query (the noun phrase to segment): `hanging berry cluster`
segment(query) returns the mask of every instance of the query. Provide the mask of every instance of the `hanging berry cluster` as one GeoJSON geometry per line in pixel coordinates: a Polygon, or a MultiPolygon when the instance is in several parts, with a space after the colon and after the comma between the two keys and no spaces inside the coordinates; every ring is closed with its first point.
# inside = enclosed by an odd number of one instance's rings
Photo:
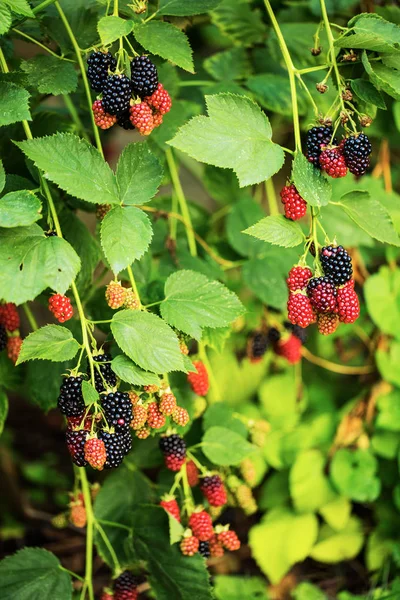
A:
{"type": "Polygon", "coordinates": [[[162,123],[164,115],[170,111],[172,103],[168,93],[158,79],[157,69],[147,56],[137,56],[130,62],[130,77],[118,71],[116,58],[109,52],[95,51],[88,58],[88,79],[92,89],[101,93],[101,97],[96,99],[92,107],[95,124],[102,129],[108,129],[116,124],[127,130],[135,129],[142,135],[148,135],[162,123]]]}
{"type": "Polygon", "coordinates": [[[15,363],[17,361],[23,341],[20,335],[19,329],[20,325],[20,318],[15,304],[11,303],[0,304],[0,352],[6,349],[8,358],[15,363]]]}
{"type": "Polygon", "coordinates": [[[258,331],[253,333],[249,338],[247,344],[247,355],[252,363],[259,363],[262,359],[270,347],[276,355],[286,359],[290,364],[295,364],[301,360],[302,352],[301,353],[302,346],[305,342],[307,337],[306,331],[298,325],[287,321],[282,324],[276,323],[280,327],[270,327],[265,331],[258,331]]]}

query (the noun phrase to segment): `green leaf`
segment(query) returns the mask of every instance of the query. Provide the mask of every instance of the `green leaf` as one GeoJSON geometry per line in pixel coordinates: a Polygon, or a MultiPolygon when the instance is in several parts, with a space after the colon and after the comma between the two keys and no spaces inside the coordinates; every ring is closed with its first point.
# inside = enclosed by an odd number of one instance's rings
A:
{"type": "Polygon", "coordinates": [[[262,18],[260,10],[252,10],[248,0],[223,0],[215,10],[211,14],[212,21],[219,29],[224,36],[228,36],[234,42],[244,46],[250,46],[264,42],[266,31],[266,27],[262,18]]]}
{"type": "Polygon", "coordinates": [[[12,16],[10,10],[4,5],[0,5],[0,35],[2,35],[7,32],[10,28],[12,23],[12,16]]]}
{"type": "Polygon", "coordinates": [[[349,520],[352,508],[351,502],[346,497],[336,497],[318,510],[326,522],[332,529],[340,531],[345,528],[349,520]]]}
{"type": "Polygon", "coordinates": [[[368,312],[374,323],[380,328],[382,332],[390,335],[397,334],[398,323],[400,322],[400,273],[384,266],[380,268],[379,272],[374,274],[365,281],[364,291],[368,312]]]}
{"type": "MultiPolygon", "coordinates": [[[[266,109],[282,115],[292,116],[292,105],[290,87],[289,81],[287,76],[271,73],[260,73],[252,76],[248,78],[245,85],[255,96],[257,101],[266,109]]],[[[298,95],[298,101],[300,114],[304,113],[305,104],[301,95],[298,95]]]]}
{"type": "Polygon", "coordinates": [[[356,450],[340,449],[335,454],[332,460],[330,468],[330,473],[331,479],[338,491],[345,496],[358,502],[372,502],[378,497],[381,487],[381,483],[376,474],[378,464],[376,459],[368,450],[356,450]]]}
{"type": "Polygon", "coordinates": [[[110,44],[118,39],[123,36],[127,36],[132,30],[134,22],[130,20],[123,19],[117,16],[107,16],[101,18],[98,23],[98,31],[103,45],[105,46],[110,44]]]}
{"type": "Polygon", "coordinates": [[[229,337],[231,333],[231,327],[210,328],[206,327],[202,331],[202,342],[206,345],[221,353],[225,346],[226,342],[229,337]]]}
{"type": "Polygon", "coordinates": [[[99,394],[95,388],[88,381],[84,380],[82,382],[82,392],[85,405],[88,406],[98,401],[99,399],[99,394]]]}
{"type": "Polygon", "coordinates": [[[26,75],[27,85],[36,88],[40,93],[53,95],[68,94],[76,90],[78,82],[78,76],[73,64],[49,55],[38,55],[28,61],[22,61],[21,68],[26,75]]]}
{"type": "Polygon", "coordinates": [[[392,220],[388,212],[378,200],[370,197],[368,192],[364,191],[353,191],[344,195],[337,204],[341,205],[348,216],[360,227],[370,235],[379,241],[397,246],[400,246],[400,238],[394,227],[392,220]]]}
{"type": "Polygon", "coordinates": [[[244,311],[243,306],[236,295],[218,281],[212,281],[200,273],[187,270],[181,270],[170,275],[165,284],[165,299],[160,306],[162,317],[171,325],[199,340],[201,337],[202,327],[220,327],[228,325],[244,311]]]}
{"type": "Polygon", "coordinates": [[[266,574],[273,584],[277,584],[295,563],[303,560],[309,555],[317,537],[318,527],[318,522],[315,515],[296,515],[289,509],[281,508],[271,510],[261,523],[251,528],[249,534],[249,542],[253,556],[262,571],[266,574]]]}
{"type": "Polygon", "coordinates": [[[119,186],[121,203],[125,205],[141,205],[150,201],[155,195],[162,180],[163,172],[161,165],[155,155],[151,153],[146,144],[142,143],[132,143],[125,147],[119,159],[116,172],[117,181],[119,186]]]}
{"type": "Polygon", "coordinates": [[[248,73],[250,69],[250,63],[245,49],[241,47],[235,47],[224,51],[214,54],[206,59],[203,64],[204,69],[216,80],[227,81],[244,78],[248,73]]]}
{"type": "Polygon", "coordinates": [[[3,600],[38,600],[42,598],[50,598],[62,600],[72,600],[72,584],[70,575],[62,569],[58,558],[52,553],[40,548],[25,548],[4,559],[0,562],[0,595],[3,600]]]}
{"type": "Polygon", "coordinates": [[[396,69],[390,67],[379,63],[375,63],[371,64],[365,51],[362,54],[362,63],[371,81],[376,88],[385,92],[391,96],[396,100],[400,100],[400,72],[396,69]]]}
{"type": "Polygon", "coordinates": [[[23,88],[11,83],[0,82],[0,126],[7,125],[24,120],[31,120],[31,117],[29,109],[29,100],[30,94],[23,88]]]}
{"type": "Polygon", "coordinates": [[[348,24],[353,28],[348,36],[346,33],[335,40],[335,46],[345,48],[362,48],[379,52],[392,52],[400,49],[400,27],[384,19],[376,14],[370,14],[366,15],[360,14],[348,24]]]}
{"type": "Polygon", "coordinates": [[[368,538],[365,555],[366,565],[369,571],[376,571],[382,568],[393,555],[394,547],[394,540],[387,537],[383,534],[376,530],[375,529],[368,538]]]}
{"type": "Polygon", "coordinates": [[[1,389],[0,390],[0,435],[1,435],[4,429],[5,422],[8,414],[8,406],[9,408],[8,398],[5,392],[1,389]]]}
{"type": "Polygon", "coordinates": [[[248,261],[243,268],[243,278],[245,283],[255,295],[268,305],[274,308],[281,309],[285,307],[287,300],[287,287],[285,277],[279,264],[271,258],[258,258],[248,261]]]}
{"type": "Polygon", "coordinates": [[[73,337],[72,333],[67,328],[56,325],[47,325],[31,333],[24,339],[18,359],[17,364],[30,360],[39,359],[46,359],[55,362],[62,362],[70,359],[74,357],[79,349],[79,344],[73,337]]]}
{"type": "Polygon", "coordinates": [[[136,556],[145,561],[150,585],[158,600],[213,600],[206,563],[199,554],[192,557],[183,556],[177,543],[171,546],[169,536],[169,519],[164,508],[153,506],[139,506],[132,514],[133,536],[132,541],[136,556]]]}
{"type": "Polygon", "coordinates": [[[260,577],[222,575],[218,575],[213,578],[214,586],[214,592],[217,600],[268,600],[266,589],[265,581],[260,577]]]}
{"type": "Polygon", "coordinates": [[[34,193],[28,190],[21,190],[19,191],[11,192],[7,194],[0,199],[0,227],[10,228],[14,227],[30,225],[41,218],[41,202],[34,193]]]}
{"type": "Polygon", "coordinates": [[[384,99],[379,91],[378,91],[373,84],[366,80],[360,79],[355,79],[351,81],[351,86],[353,90],[359,98],[365,102],[370,103],[376,106],[381,109],[386,110],[386,105],[384,99]]]}
{"type": "Polygon", "coordinates": [[[141,311],[123,310],[114,314],[111,325],[112,332],[117,343],[123,352],[144,370],[156,373],[164,373],[176,370],[185,370],[177,336],[169,326],[159,317],[154,314],[141,311]]]}
{"type": "Polygon", "coordinates": [[[117,206],[110,210],[103,219],[101,226],[101,242],[106,257],[115,275],[128,266],[132,264],[133,261],[141,258],[148,248],[153,234],[151,223],[146,214],[141,210],[135,207],[125,207],[117,206]]]}
{"type": "Polygon", "coordinates": [[[4,4],[8,5],[11,10],[16,13],[31,18],[36,18],[27,0],[3,0],[4,4]]]}
{"type": "Polygon", "coordinates": [[[0,284],[1,296],[5,301],[20,304],[28,300],[32,300],[47,287],[63,295],[74,279],[80,267],[80,259],[67,241],[58,237],[45,237],[42,229],[38,225],[34,224],[28,227],[4,229],[0,230],[0,284]]]}
{"type": "Polygon", "coordinates": [[[288,219],[287,219],[282,215],[272,215],[264,218],[254,225],[253,225],[242,232],[275,245],[281,246],[287,248],[297,246],[304,241],[304,235],[299,224],[288,219]]]}
{"type": "Polygon", "coordinates": [[[160,383],[159,377],[153,373],[148,372],[141,369],[136,365],[127,357],[123,355],[117,355],[112,362],[112,369],[121,380],[136,386],[151,385],[159,385],[160,383]]]}
{"type": "Polygon", "coordinates": [[[179,0],[160,0],[158,12],[159,15],[184,16],[197,15],[207,12],[215,8],[222,0],[187,0],[183,3],[179,0]]]}
{"type": "Polygon", "coordinates": [[[293,600],[329,600],[325,593],[321,590],[317,586],[307,582],[301,582],[292,592],[292,596],[293,600]]]}
{"type": "Polygon", "coordinates": [[[258,391],[260,400],[265,418],[271,423],[272,427],[280,429],[287,429],[292,427],[297,423],[299,416],[299,408],[297,400],[297,391],[295,379],[291,373],[278,374],[273,377],[266,378],[261,385],[258,391]],[[276,402],[278,396],[280,401],[276,402]]]}
{"type": "MultiPolygon", "coordinates": [[[[107,477],[96,497],[94,508],[95,518],[98,519],[122,567],[128,566],[132,562],[133,558],[128,542],[132,532],[131,518],[133,510],[141,503],[151,502],[153,496],[149,480],[139,471],[128,467],[126,463],[128,459],[125,459],[125,463],[117,470],[107,477]],[[101,520],[115,523],[116,526],[102,524],[101,520]]],[[[95,542],[97,550],[101,556],[110,567],[114,568],[115,564],[106,544],[99,532],[95,529],[95,542]]]]}
{"type": "Polygon", "coordinates": [[[202,451],[209,460],[215,464],[223,466],[237,465],[245,458],[256,451],[256,447],[245,440],[241,435],[230,429],[218,426],[214,426],[207,429],[202,440],[202,451]]]}
{"type": "Polygon", "coordinates": [[[330,200],[332,192],[331,184],[322,174],[320,170],[315,168],[302,153],[297,152],[294,159],[292,169],[292,176],[293,182],[299,193],[306,202],[312,206],[324,206],[328,204],[330,200]]]}
{"type": "Polygon", "coordinates": [[[112,170],[93,146],[84,140],[72,134],[66,133],[57,133],[50,136],[16,143],[26,156],[32,160],[38,168],[44,172],[45,177],[73,196],[97,204],[114,204],[119,203],[119,196],[116,181],[112,170]]]}
{"type": "Polygon", "coordinates": [[[265,244],[260,240],[256,240],[249,236],[244,234],[244,231],[254,223],[266,215],[260,205],[251,198],[244,198],[234,204],[228,215],[226,222],[226,232],[229,243],[236,251],[243,256],[256,256],[261,253],[265,248],[265,244]]]}
{"type": "Polygon", "coordinates": [[[336,495],[332,488],[328,479],[324,472],[326,461],[321,451],[316,449],[302,452],[298,455],[290,471],[290,491],[294,506],[297,512],[305,513],[314,512],[333,500],[336,495]]]}
{"type": "Polygon", "coordinates": [[[400,390],[394,389],[392,392],[378,396],[376,403],[378,411],[376,421],[376,427],[391,431],[400,431],[400,390]]]}
{"type": "Polygon", "coordinates": [[[195,117],[180,129],[178,133],[168,144],[188,154],[197,160],[219,167],[233,169],[238,177],[241,187],[258,183],[268,179],[282,167],[284,160],[284,153],[281,147],[271,141],[272,131],[268,118],[252,100],[242,96],[230,94],[220,94],[205,97],[209,116],[199,116],[195,117]],[[233,121],[236,127],[231,127],[233,121]]]}
{"type": "Polygon", "coordinates": [[[170,23],[162,21],[152,21],[138,25],[133,28],[133,33],[137,41],[148,51],[170,61],[185,70],[194,73],[194,68],[191,48],[185,33],[170,23]]]}
{"type": "Polygon", "coordinates": [[[216,426],[220,426],[233,431],[240,435],[245,439],[247,438],[248,432],[247,428],[241,419],[235,416],[233,409],[224,402],[219,401],[209,406],[203,416],[203,428],[205,432],[212,427],[216,426]]]}
{"type": "Polygon", "coordinates": [[[363,525],[359,519],[353,516],[349,520],[345,529],[341,531],[336,531],[327,525],[322,525],[319,534],[317,542],[309,555],[315,560],[326,563],[338,563],[355,558],[362,548],[364,541],[363,525]]]}
{"type": "Polygon", "coordinates": [[[382,349],[378,349],[375,354],[375,358],[378,369],[381,375],[384,380],[397,386],[400,386],[400,344],[397,340],[392,340],[389,346],[388,350],[382,349]]]}
{"type": "Polygon", "coordinates": [[[57,407],[57,399],[59,394],[61,379],[68,369],[75,366],[71,361],[55,363],[47,360],[36,361],[28,362],[25,367],[26,377],[25,382],[27,395],[31,401],[35,404],[43,411],[47,413],[49,410],[57,407]]]}

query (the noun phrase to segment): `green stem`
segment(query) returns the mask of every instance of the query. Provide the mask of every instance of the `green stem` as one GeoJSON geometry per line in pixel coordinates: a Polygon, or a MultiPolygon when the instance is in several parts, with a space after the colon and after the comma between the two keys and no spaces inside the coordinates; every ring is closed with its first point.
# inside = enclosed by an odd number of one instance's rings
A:
{"type": "Polygon", "coordinates": [[[344,111],[345,109],[344,103],[341,92],[341,78],[338,67],[336,59],[334,44],[334,39],[331,28],[325,4],[325,0],[320,0],[321,10],[324,23],[328,40],[329,46],[329,53],[333,68],[336,77],[339,96],[342,110],[344,111]]]}
{"type": "Polygon", "coordinates": [[[284,38],[270,3],[269,0],[264,0],[264,3],[274,29],[288,73],[291,93],[293,117],[295,144],[295,149],[301,151],[301,140],[299,116],[298,110],[297,95],[295,74],[296,70],[294,66],[284,38]]]}
{"type": "Polygon", "coordinates": [[[221,401],[221,396],[218,384],[213,372],[212,368],[210,363],[206,351],[205,346],[201,341],[199,344],[199,354],[200,358],[205,365],[209,376],[211,387],[214,393],[215,401],[221,401]]]}
{"type": "MultiPolygon", "coordinates": [[[[170,226],[170,238],[175,241],[177,236],[177,220],[171,217],[169,220],[170,226]]],[[[174,213],[178,212],[178,200],[175,192],[173,190],[172,196],[172,200],[171,211],[174,213]]]]}
{"type": "Polygon", "coordinates": [[[265,187],[268,204],[270,216],[279,215],[279,210],[275,190],[273,182],[272,177],[265,181],[265,187]]]}
{"type": "Polygon", "coordinates": [[[31,327],[32,331],[36,331],[39,328],[36,319],[31,310],[27,302],[23,304],[23,309],[31,327]]]}
{"type": "Polygon", "coordinates": [[[189,460],[192,460],[203,475],[208,471],[193,454],[189,450],[187,454],[189,460]]]}
{"type": "Polygon", "coordinates": [[[118,0],[114,0],[113,12],[113,16],[117,16],[119,15],[119,11],[118,0]]]}
{"type": "Polygon", "coordinates": [[[307,86],[300,75],[296,72],[296,76],[305,91],[310,102],[313,108],[316,117],[318,117],[319,111],[317,106],[307,86]]]}
{"type": "Polygon", "coordinates": [[[129,532],[133,531],[132,530],[131,528],[123,524],[118,523],[102,519],[96,519],[97,524],[98,523],[100,523],[103,525],[109,526],[111,527],[123,529],[129,532]]]}
{"type": "Polygon", "coordinates": [[[103,528],[99,523],[98,521],[95,521],[95,526],[103,540],[105,544],[115,566],[115,571],[120,573],[121,569],[121,568],[116,554],[103,528]]]}
{"type": "Polygon", "coordinates": [[[132,289],[136,296],[138,300],[139,304],[139,309],[141,309],[142,305],[136,282],[134,276],[131,266],[129,265],[127,268],[127,270],[132,289]]]}
{"type": "Polygon", "coordinates": [[[72,571],[66,568],[61,565],[59,565],[59,569],[69,574],[73,577],[82,582],[84,582],[84,578],[72,571]]]}
{"type": "Polygon", "coordinates": [[[23,37],[28,40],[32,43],[43,49],[50,54],[58,59],[74,63],[74,61],[72,60],[59,55],[52,50],[35,39],[27,34],[21,31],[16,28],[12,28],[12,31],[23,37]]]}
{"type": "Polygon", "coordinates": [[[187,239],[191,256],[197,256],[197,249],[190,214],[184,193],[182,188],[173,154],[171,148],[166,149],[166,158],[169,169],[174,190],[179,203],[180,209],[185,222],[190,226],[186,228],[187,239]]]}
{"type": "Polygon", "coordinates": [[[187,463],[185,462],[181,468],[183,487],[185,499],[185,504],[187,511],[189,515],[193,512],[194,508],[193,498],[191,489],[189,485],[187,473],[187,463]]]}
{"type": "Polygon", "coordinates": [[[92,99],[88,80],[84,63],[81,55],[81,51],[74,34],[66,17],[58,1],[56,0],[55,5],[66,30],[74,49],[81,72],[82,78],[84,85],[90,112],[94,136],[97,148],[101,155],[104,157],[99,131],[95,123],[92,108],[92,99]]]}
{"type": "Polygon", "coordinates": [[[86,536],[86,559],[85,578],[85,582],[87,585],[89,593],[89,600],[94,600],[93,581],[93,537],[94,517],[89,486],[85,470],[83,467],[80,471],[80,476],[85,508],[87,517],[86,536]]]}
{"type": "Polygon", "coordinates": [[[321,70],[325,70],[329,68],[329,65],[320,65],[318,66],[301,69],[296,69],[296,73],[300,75],[307,74],[307,73],[316,72],[321,70]]]}
{"type": "MultiPolygon", "coordinates": [[[[36,15],[47,7],[55,2],[55,0],[44,0],[44,1],[32,9],[33,14],[36,15]]],[[[29,17],[26,16],[19,19],[13,23],[14,26],[19,25],[25,22],[29,17]]]]}
{"type": "Polygon", "coordinates": [[[76,126],[78,131],[81,133],[83,138],[90,143],[90,139],[85,130],[85,128],[82,122],[74,104],[71,100],[70,96],[67,94],[63,95],[64,102],[76,126]]]}
{"type": "Polygon", "coordinates": [[[179,87],[186,87],[205,86],[209,86],[214,85],[217,83],[215,81],[209,80],[188,80],[186,81],[180,81],[179,83],[179,87]]]}

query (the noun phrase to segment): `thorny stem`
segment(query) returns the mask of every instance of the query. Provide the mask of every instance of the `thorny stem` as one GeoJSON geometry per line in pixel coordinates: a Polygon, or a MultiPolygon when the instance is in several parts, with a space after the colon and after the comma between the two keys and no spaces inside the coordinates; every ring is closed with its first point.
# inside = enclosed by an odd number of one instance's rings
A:
{"type": "Polygon", "coordinates": [[[269,179],[265,181],[265,187],[268,204],[269,211],[270,216],[279,215],[279,210],[277,202],[275,190],[272,178],[271,176],[269,179]]]}
{"type": "Polygon", "coordinates": [[[95,123],[92,108],[92,99],[88,80],[80,49],[74,34],[66,17],[58,1],[56,0],[55,5],[69,37],[74,49],[81,72],[82,78],[84,85],[90,112],[94,136],[97,148],[103,158],[104,157],[99,131],[95,123]]]}
{"type": "Polygon", "coordinates": [[[181,184],[177,168],[173,154],[172,149],[168,148],[166,151],[166,158],[169,169],[174,190],[179,203],[180,209],[185,222],[190,226],[185,228],[190,252],[191,256],[197,256],[197,251],[195,238],[193,234],[193,228],[187,203],[181,184]]]}
{"type": "Polygon", "coordinates": [[[87,517],[86,536],[86,558],[85,579],[85,583],[87,586],[89,594],[89,600],[94,600],[94,594],[92,581],[93,563],[93,537],[94,517],[89,486],[85,470],[83,467],[80,471],[80,476],[85,508],[87,517]]]}

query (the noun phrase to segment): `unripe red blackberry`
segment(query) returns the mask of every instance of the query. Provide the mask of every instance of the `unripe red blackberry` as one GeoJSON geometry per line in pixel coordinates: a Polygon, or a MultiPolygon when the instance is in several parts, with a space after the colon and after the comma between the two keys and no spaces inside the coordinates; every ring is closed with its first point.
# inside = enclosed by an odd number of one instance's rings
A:
{"type": "Polygon", "coordinates": [[[49,310],[53,313],[54,317],[61,323],[63,323],[68,320],[73,316],[73,309],[69,298],[60,294],[54,294],[49,298],[48,305],[49,310]]]}
{"type": "Polygon", "coordinates": [[[200,396],[204,396],[208,393],[209,387],[209,382],[208,373],[206,367],[202,361],[198,360],[192,362],[197,370],[197,373],[193,372],[188,373],[187,378],[190,385],[194,393],[200,396]]]}
{"type": "Polygon", "coordinates": [[[135,404],[132,409],[133,418],[130,424],[131,428],[135,430],[139,430],[146,424],[148,415],[147,407],[142,404],[135,404]]]}
{"type": "Polygon", "coordinates": [[[85,443],[88,436],[88,432],[84,429],[79,430],[75,430],[67,429],[65,434],[66,438],[67,447],[69,452],[71,456],[72,462],[77,466],[82,467],[86,466],[87,462],[85,458],[85,454],[84,449],[85,443]]]}
{"type": "MultiPolygon", "coordinates": [[[[306,141],[307,153],[306,151],[307,158],[313,165],[320,169],[319,159],[323,146],[328,146],[331,142],[333,131],[332,127],[320,126],[318,127],[314,127],[307,132],[306,141]]],[[[336,140],[332,140],[332,144],[336,145],[336,140]]]]}
{"type": "Polygon", "coordinates": [[[177,406],[176,398],[175,398],[174,394],[170,392],[167,392],[162,395],[159,405],[159,409],[164,415],[168,416],[172,415],[172,414],[177,406]]]}
{"type": "Polygon", "coordinates": [[[8,337],[7,344],[7,355],[10,360],[15,364],[17,362],[23,342],[22,338],[18,335],[16,336],[8,337]]]}
{"type": "Polygon", "coordinates": [[[85,459],[90,466],[95,469],[102,470],[106,461],[106,449],[103,440],[98,439],[97,437],[91,437],[86,440],[84,448],[85,459]]]}
{"type": "Polygon", "coordinates": [[[0,324],[0,352],[4,350],[6,348],[8,339],[6,330],[4,326],[0,324]]]}
{"type": "Polygon", "coordinates": [[[140,396],[133,390],[131,390],[127,392],[131,402],[132,406],[136,405],[140,400],[140,396]]]}
{"type": "Polygon", "coordinates": [[[114,72],[117,64],[116,59],[112,56],[110,52],[105,52],[97,51],[90,54],[87,60],[88,66],[87,75],[91,88],[99,93],[103,90],[104,84],[108,76],[108,70],[114,72]]]}
{"type": "Polygon", "coordinates": [[[225,505],[227,502],[227,495],[225,487],[219,475],[215,474],[216,475],[205,476],[202,480],[201,486],[201,490],[203,494],[208,501],[210,505],[216,507],[225,505]]]}
{"type": "Polygon", "coordinates": [[[274,349],[276,354],[286,359],[289,363],[294,364],[298,363],[301,359],[301,341],[297,337],[292,334],[285,340],[281,340],[275,345],[274,349]]]}
{"type": "Polygon", "coordinates": [[[145,100],[149,105],[155,109],[162,115],[166,114],[170,111],[172,104],[171,97],[160,82],[152,95],[145,98],[145,100]]]}
{"type": "Polygon", "coordinates": [[[104,430],[99,432],[98,436],[104,443],[106,451],[106,462],[104,466],[106,469],[113,468],[117,468],[122,463],[125,453],[125,449],[122,440],[121,433],[118,432],[112,433],[104,430]]]}
{"type": "Polygon", "coordinates": [[[125,302],[126,298],[126,294],[127,290],[120,283],[116,281],[112,281],[107,285],[105,295],[108,306],[114,310],[119,308],[123,306],[125,302]]]}
{"type": "Polygon", "coordinates": [[[330,277],[331,280],[337,285],[342,285],[351,279],[353,271],[351,258],[347,251],[341,246],[334,246],[330,245],[321,248],[320,255],[320,261],[325,275],[330,277]]]}
{"type": "Polygon", "coordinates": [[[222,557],[224,554],[224,548],[222,544],[218,539],[218,537],[215,533],[210,539],[209,541],[209,545],[210,553],[211,557],[218,558],[222,557]]]}
{"type": "Polygon", "coordinates": [[[281,199],[284,206],[285,213],[285,217],[291,220],[295,221],[301,218],[306,214],[307,208],[307,204],[305,200],[301,197],[296,188],[293,184],[283,187],[280,193],[281,199]]]}
{"type": "Polygon", "coordinates": [[[133,104],[130,108],[130,120],[132,124],[137,130],[141,135],[149,135],[153,130],[155,126],[154,122],[153,113],[151,107],[145,102],[133,104]]]}
{"type": "Polygon", "coordinates": [[[188,482],[190,487],[192,487],[196,486],[199,482],[199,471],[195,463],[191,460],[190,460],[186,462],[186,467],[188,482]]]}
{"type": "Polygon", "coordinates": [[[190,419],[188,411],[184,408],[179,406],[177,406],[174,410],[172,414],[172,420],[178,425],[182,427],[186,426],[188,423],[190,419]]]}
{"type": "Polygon", "coordinates": [[[131,74],[132,90],[133,94],[143,99],[147,96],[151,96],[157,89],[158,85],[158,77],[157,68],[147,56],[140,56],[133,59],[131,63],[131,74]]]}
{"type": "Polygon", "coordinates": [[[101,396],[101,404],[109,427],[114,427],[115,430],[118,431],[129,426],[132,420],[132,405],[127,393],[121,392],[112,392],[101,396]]]}
{"type": "Polygon", "coordinates": [[[85,409],[85,405],[82,393],[82,377],[76,377],[70,376],[64,378],[60,390],[60,394],[58,398],[58,407],[62,414],[66,415],[68,417],[79,417],[83,416],[85,409]]]}
{"type": "Polygon", "coordinates": [[[111,75],[106,78],[103,88],[102,106],[105,112],[111,115],[119,116],[124,114],[129,109],[132,90],[131,89],[131,81],[124,75],[111,75]]]}
{"type": "Polygon", "coordinates": [[[355,322],[359,316],[360,312],[359,300],[357,294],[354,289],[354,280],[351,280],[342,287],[337,290],[337,301],[339,320],[344,323],[349,324],[355,322]]]}
{"type": "Polygon", "coordinates": [[[85,527],[87,523],[87,515],[85,506],[81,504],[73,504],[70,506],[69,517],[70,523],[76,527],[81,528],[85,527]]]}
{"type": "Polygon", "coordinates": [[[148,412],[147,423],[150,428],[154,429],[158,429],[162,428],[166,424],[166,420],[165,416],[160,411],[157,402],[153,402],[148,405],[148,412]]]}
{"type": "Polygon", "coordinates": [[[294,325],[298,325],[304,328],[308,326],[316,321],[316,316],[309,297],[301,293],[297,293],[295,294],[290,294],[287,304],[288,316],[289,321],[294,325]]]}
{"type": "Polygon", "coordinates": [[[322,277],[315,277],[311,279],[307,286],[307,294],[311,301],[311,304],[315,311],[321,313],[336,312],[337,306],[337,292],[336,287],[333,282],[329,277],[324,276],[322,277]]]}
{"type": "Polygon", "coordinates": [[[115,580],[114,585],[114,600],[136,600],[138,596],[137,587],[138,583],[136,578],[131,572],[126,570],[115,580]]]}
{"type": "Polygon", "coordinates": [[[199,546],[199,541],[197,537],[193,536],[188,536],[190,537],[184,537],[181,542],[180,545],[180,549],[183,555],[188,556],[193,556],[198,552],[199,546]]]}
{"type": "Polygon", "coordinates": [[[235,551],[239,549],[241,545],[236,533],[232,530],[223,531],[218,534],[218,539],[225,548],[230,551],[235,551]]]}
{"type": "Polygon", "coordinates": [[[337,314],[333,313],[323,313],[318,315],[317,319],[317,323],[318,331],[323,335],[329,335],[333,333],[337,328],[339,324],[339,318],[337,314]]]}
{"type": "Polygon", "coordinates": [[[212,537],[214,533],[211,516],[203,510],[193,512],[189,519],[189,526],[192,530],[195,537],[197,537],[199,541],[208,541],[212,537]]]}
{"type": "Polygon", "coordinates": [[[92,110],[94,119],[96,126],[104,130],[107,130],[115,124],[117,120],[116,116],[111,115],[106,113],[102,105],[102,100],[96,100],[92,106],[92,110]]]}
{"type": "Polygon", "coordinates": [[[185,462],[186,454],[186,444],[183,438],[177,434],[173,434],[168,436],[162,436],[159,441],[159,446],[164,458],[165,464],[167,468],[173,471],[178,471],[185,462]]]}
{"type": "Polygon", "coordinates": [[[175,497],[171,496],[167,494],[167,495],[164,496],[160,502],[160,505],[179,522],[181,522],[180,511],[180,509],[175,497]]]}
{"type": "Polygon", "coordinates": [[[136,437],[139,439],[146,439],[150,436],[151,432],[151,431],[149,427],[143,427],[140,429],[136,430],[136,437]]]}
{"type": "Polygon", "coordinates": [[[357,176],[365,175],[370,163],[369,157],[372,151],[372,146],[366,134],[361,133],[356,136],[351,136],[346,139],[343,146],[343,153],[345,160],[350,172],[357,176]]]}
{"type": "Polygon", "coordinates": [[[20,319],[18,311],[16,305],[13,303],[6,303],[0,306],[0,324],[3,325],[8,332],[13,332],[17,330],[20,326],[20,319]]]}
{"type": "Polygon", "coordinates": [[[114,600],[114,596],[112,592],[111,594],[111,591],[105,590],[104,589],[100,598],[100,600],[114,600]]]}
{"type": "Polygon", "coordinates": [[[200,555],[207,559],[211,556],[210,549],[210,545],[208,541],[200,541],[198,551],[200,555]]]}
{"type": "Polygon", "coordinates": [[[319,161],[321,169],[328,175],[333,178],[339,178],[344,177],[347,173],[347,168],[345,160],[340,148],[330,148],[323,151],[319,157],[319,161]]]}
{"type": "Polygon", "coordinates": [[[289,290],[292,291],[304,290],[307,286],[308,282],[312,277],[312,270],[308,267],[299,266],[295,266],[290,269],[286,282],[289,290]]]}
{"type": "MultiPolygon", "coordinates": [[[[105,391],[105,384],[111,387],[116,386],[117,380],[116,376],[112,369],[110,364],[112,359],[111,355],[105,353],[93,356],[93,360],[97,363],[98,366],[94,365],[95,389],[100,393],[105,391]]],[[[89,376],[91,371],[88,371],[89,376]]]]}
{"type": "Polygon", "coordinates": [[[84,414],[79,414],[81,415],[67,417],[67,424],[68,428],[72,430],[80,429],[84,429],[90,432],[93,419],[91,415],[85,417],[84,414]]]}

